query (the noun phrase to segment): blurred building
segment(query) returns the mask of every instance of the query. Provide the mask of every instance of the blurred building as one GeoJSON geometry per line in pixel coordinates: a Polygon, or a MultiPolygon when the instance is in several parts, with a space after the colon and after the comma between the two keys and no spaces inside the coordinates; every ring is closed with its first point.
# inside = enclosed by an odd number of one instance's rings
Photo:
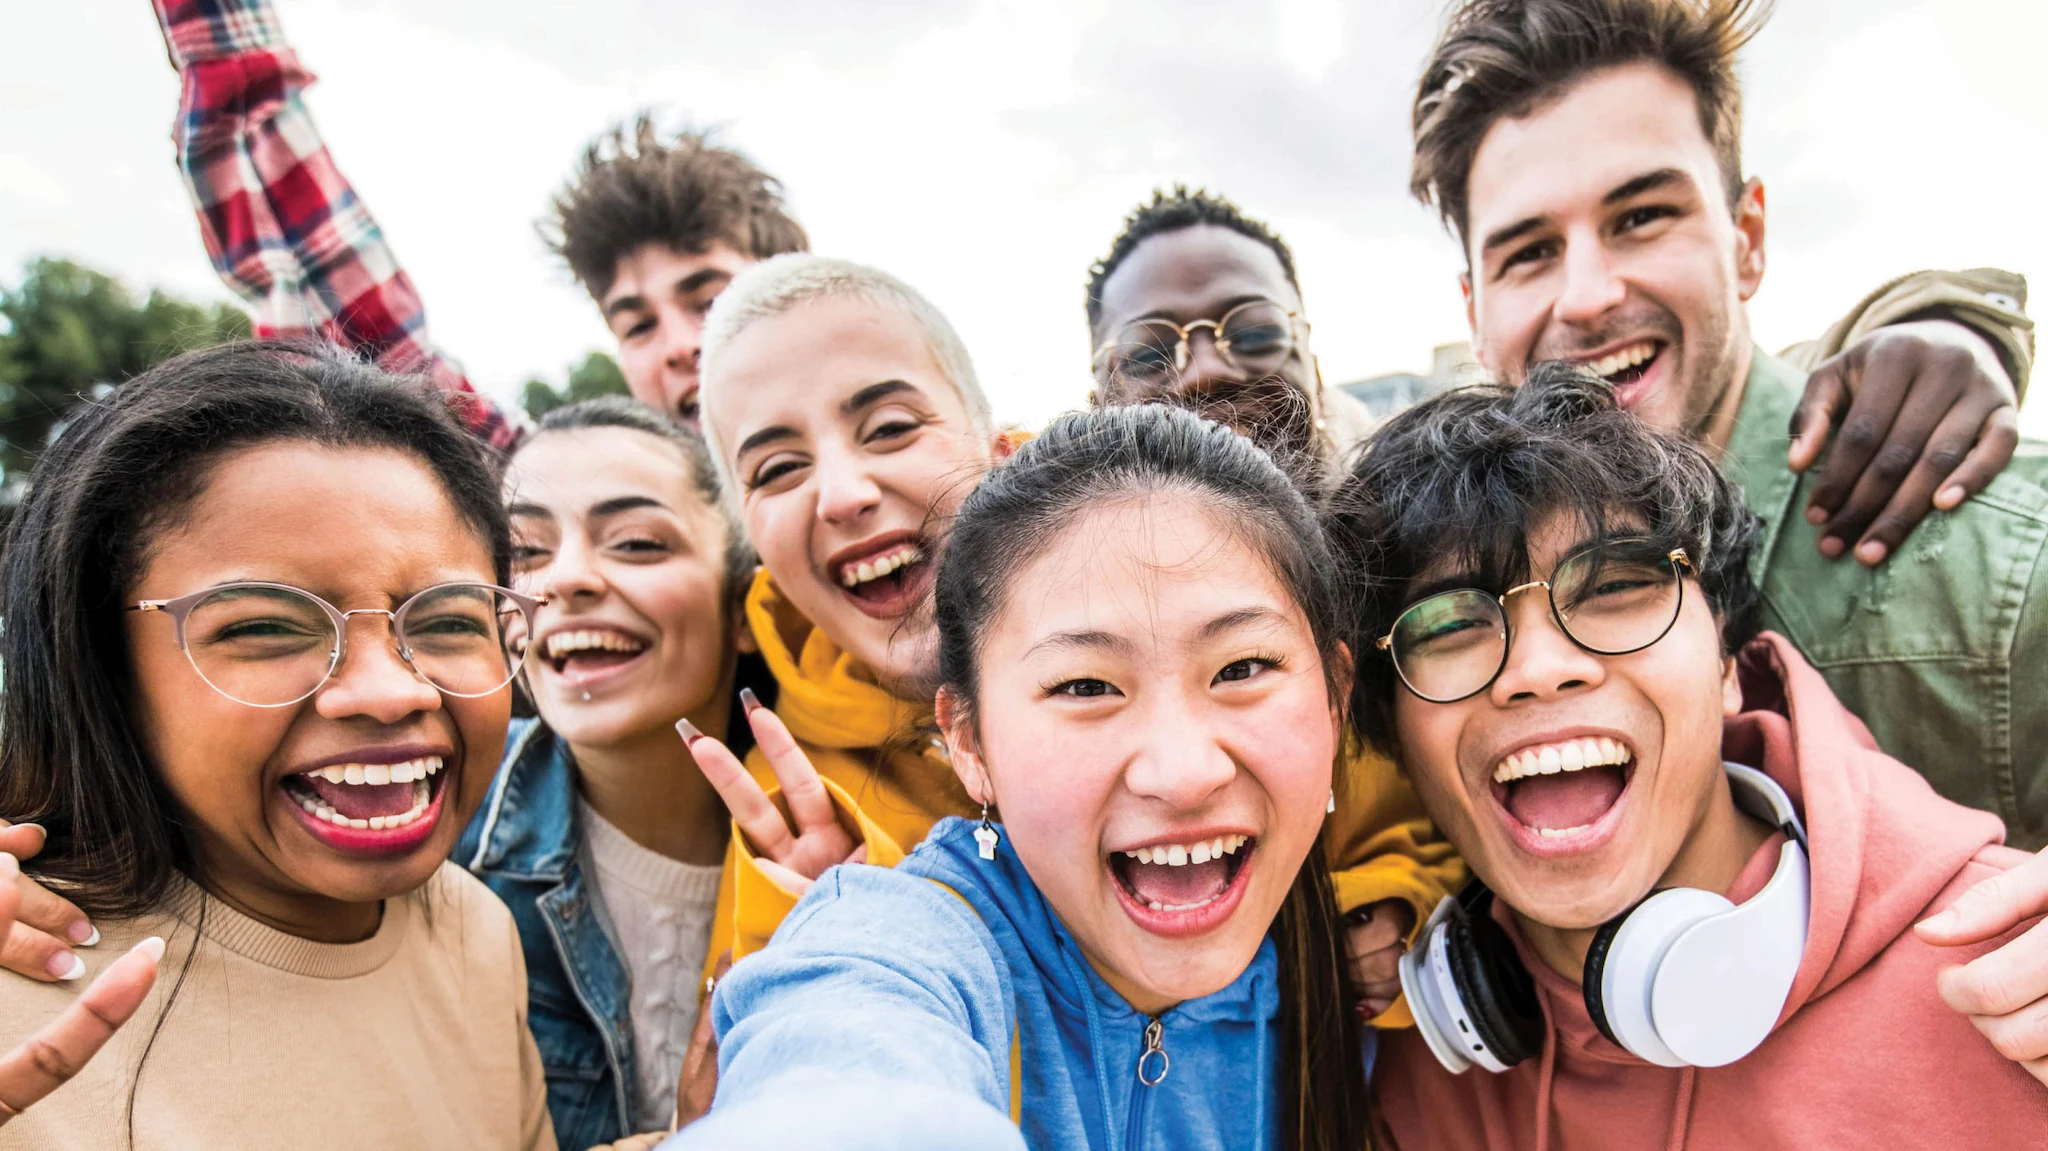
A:
{"type": "Polygon", "coordinates": [[[1484,372],[1473,359],[1469,344],[1460,342],[1437,346],[1433,351],[1430,369],[1426,375],[1401,372],[1377,376],[1339,385],[1341,390],[1364,403],[1377,420],[1383,420],[1401,410],[1450,387],[1479,378],[1484,372]]]}

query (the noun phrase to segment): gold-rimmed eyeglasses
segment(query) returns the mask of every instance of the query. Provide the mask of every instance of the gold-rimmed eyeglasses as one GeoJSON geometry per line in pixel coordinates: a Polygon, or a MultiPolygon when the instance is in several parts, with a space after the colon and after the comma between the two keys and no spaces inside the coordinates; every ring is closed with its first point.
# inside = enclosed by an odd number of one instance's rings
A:
{"type": "Polygon", "coordinates": [[[1417,697],[1433,703],[1455,703],[1488,689],[1506,666],[1510,637],[1506,608],[1508,597],[1540,588],[1546,592],[1553,619],[1568,638],[1583,650],[1600,655],[1624,655],[1645,649],[1661,640],[1674,626],[1683,603],[1684,575],[1694,569],[1685,549],[1661,550],[1647,540],[1620,539],[1600,542],[1572,553],[1556,565],[1549,580],[1525,582],[1498,595],[1476,588],[1458,588],[1427,596],[1405,609],[1374,646],[1389,655],[1404,686],[1417,697]]]}
{"type": "Polygon", "coordinates": [[[383,615],[390,621],[400,657],[416,674],[445,695],[467,698],[489,695],[507,686],[520,668],[526,648],[508,645],[508,627],[516,617],[531,635],[534,611],[548,599],[484,583],[454,582],[429,587],[409,597],[394,610],[366,608],[343,611],[311,592],[286,584],[250,581],[213,586],[175,599],[141,600],[125,610],[166,613],[174,620],[177,642],[203,681],[227,698],[255,707],[284,707],[308,698],[335,673],[345,658],[348,620],[357,615],[383,615]]]}
{"type": "Polygon", "coordinates": [[[1200,320],[1184,326],[1162,318],[1140,320],[1125,326],[1094,352],[1095,371],[1102,382],[1152,390],[1169,384],[1185,370],[1192,357],[1191,338],[1196,331],[1208,329],[1220,358],[1234,369],[1256,377],[1276,373],[1297,347],[1297,329],[1307,326],[1297,313],[1275,302],[1261,299],[1240,304],[1213,320],[1200,320]]]}

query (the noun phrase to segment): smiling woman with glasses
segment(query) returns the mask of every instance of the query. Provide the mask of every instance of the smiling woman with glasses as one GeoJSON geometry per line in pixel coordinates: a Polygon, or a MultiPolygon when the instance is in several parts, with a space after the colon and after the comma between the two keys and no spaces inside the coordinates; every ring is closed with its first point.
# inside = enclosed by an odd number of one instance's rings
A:
{"type": "Polygon", "coordinates": [[[9,1125],[32,1146],[121,1147],[141,1133],[184,1145],[553,1147],[517,936],[506,908],[447,858],[497,767],[536,598],[510,591],[510,537],[493,464],[429,389],[321,349],[242,344],[171,360],[86,408],[41,460],[6,540],[0,704],[0,817],[44,826],[48,845],[22,869],[66,897],[98,930],[49,949],[46,984],[0,977],[0,1045],[16,1042],[71,1000],[72,981],[146,935],[164,938],[171,967],[152,1002],[78,1078],[9,1125]]]}

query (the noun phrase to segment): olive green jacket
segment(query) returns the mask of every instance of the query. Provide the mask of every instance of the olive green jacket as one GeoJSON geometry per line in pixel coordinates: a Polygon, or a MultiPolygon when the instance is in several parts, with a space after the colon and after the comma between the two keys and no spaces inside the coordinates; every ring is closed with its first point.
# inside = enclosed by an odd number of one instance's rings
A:
{"type": "Polygon", "coordinates": [[[2032,851],[2048,843],[2048,443],[2023,439],[2010,465],[1987,489],[1952,512],[1933,511],[1887,562],[1872,570],[1850,558],[1827,560],[1817,551],[1818,530],[1803,518],[1809,490],[1819,469],[1799,477],[1788,470],[1789,420],[1804,388],[1806,371],[1758,349],[1722,466],[1765,523],[1765,538],[1752,566],[1763,597],[1764,627],[1785,634],[1823,674],[1843,703],[1864,721],[1882,749],[1922,772],[1943,796],[1996,813],[2007,822],[2009,842],[2032,851]]]}

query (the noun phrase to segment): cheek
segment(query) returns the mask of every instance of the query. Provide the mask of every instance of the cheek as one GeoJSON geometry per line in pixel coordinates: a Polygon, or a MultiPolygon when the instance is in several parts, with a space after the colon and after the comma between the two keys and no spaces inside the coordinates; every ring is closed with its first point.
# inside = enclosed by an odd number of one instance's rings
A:
{"type": "Polygon", "coordinates": [[[467,699],[445,697],[448,711],[461,738],[464,758],[460,795],[453,797],[459,808],[452,819],[442,823],[460,829],[474,812],[488,789],[502,757],[511,712],[512,694],[508,689],[486,697],[467,699]]]}
{"type": "Polygon", "coordinates": [[[1457,750],[1463,724],[1454,706],[1425,703],[1401,691],[1394,704],[1393,715],[1403,769],[1434,818],[1443,823],[1447,818],[1446,813],[1463,806],[1457,750]]]}
{"type": "Polygon", "coordinates": [[[1474,332],[1478,355],[1494,372],[1507,376],[1519,376],[1542,332],[1542,319],[1549,300],[1542,280],[1523,283],[1487,286],[1479,289],[1475,297],[1474,332]]]}

